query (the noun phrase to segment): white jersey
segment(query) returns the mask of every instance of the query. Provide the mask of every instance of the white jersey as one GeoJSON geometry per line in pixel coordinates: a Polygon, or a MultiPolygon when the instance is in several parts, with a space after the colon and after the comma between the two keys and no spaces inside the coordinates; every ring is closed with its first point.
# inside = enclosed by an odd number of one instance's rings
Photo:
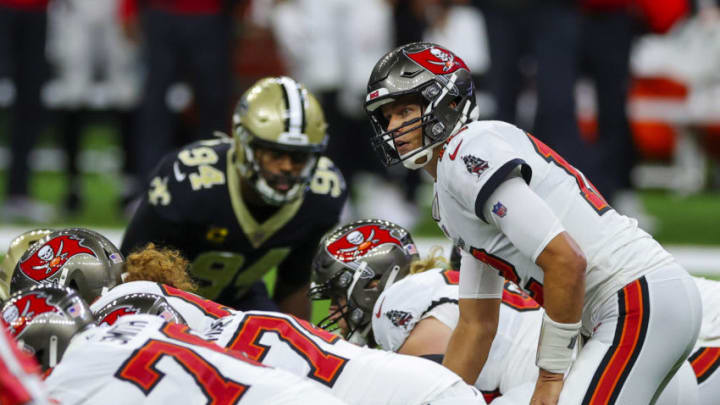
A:
{"type": "Polygon", "coordinates": [[[52,397],[64,405],[81,404],[281,404],[306,405],[310,403],[344,404],[334,398],[325,387],[287,372],[263,366],[189,333],[187,326],[163,322],[159,317],[147,315],[132,315],[123,317],[112,326],[93,328],[74,337],[59,364],[45,381],[52,397]]]}
{"type": "Polygon", "coordinates": [[[456,384],[465,385],[458,376],[440,365],[425,359],[357,346],[346,341],[337,336],[290,315],[275,312],[259,311],[248,311],[226,317],[215,322],[212,328],[203,335],[205,339],[214,341],[220,345],[247,354],[251,359],[307,377],[329,387],[336,396],[350,404],[385,404],[410,405],[427,403],[456,384]]]}
{"type": "MultiPolygon", "coordinates": [[[[182,316],[189,327],[195,330],[202,331],[208,329],[213,322],[222,317],[232,314],[235,310],[199,296],[167,285],[148,281],[132,281],[117,286],[108,291],[96,300],[90,307],[93,313],[97,313],[101,309],[115,300],[128,294],[139,293],[145,293],[163,296],[173,308],[182,316]]],[[[124,308],[121,316],[133,311],[132,309],[124,308]]],[[[106,318],[116,319],[118,314],[107,314],[106,318]]],[[[105,320],[99,319],[97,324],[102,324],[105,320]]],[[[109,324],[113,323],[109,320],[109,324]]]]}
{"type": "MultiPolygon", "coordinates": [[[[551,238],[561,231],[567,231],[580,247],[587,260],[585,301],[582,321],[586,328],[591,325],[589,309],[597,307],[626,284],[666,264],[673,262],[673,258],[648,234],[637,227],[637,221],[619,214],[606,203],[582,174],[544,144],[515,126],[499,121],[477,121],[469,124],[448,140],[438,162],[433,217],[448,237],[464,251],[463,259],[472,256],[500,272],[488,276],[484,270],[481,283],[492,288],[494,294],[498,294],[503,282],[496,277],[502,277],[516,283],[542,304],[543,272],[534,262],[551,238]],[[517,229],[513,241],[484,215],[491,210],[498,217],[503,217],[514,208],[511,201],[490,201],[489,197],[506,178],[520,174],[535,194],[544,201],[560,222],[554,225],[552,233],[530,243],[522,237],[526,230],[517,229]]],[[[467,291],[465,285],[476,283],[476,279],[462,280],[468,276],[462,275],[460,290],[467,291]]]]}
{"type": "MultiPolygon", "coordinates": [[[[426,318],[434,317],[452,329],[456,328],[459,314],[458,301],[458,272],[444,269],[432,269],[421,273],[411,275],[393,284],[381,294],[374,307],[372,321],[373,334],[377,343],[387,350],[395,351],[399,350],[417,323],[426,318]]],[[[534,382],[537,378],[538,370],[534,363],[543,311],[539,304],[508,281],[504,290],[497,332],[484,367],[474,386],[484,393],[487,401],[494,394],[499,394],[525,382],[534,382]]]]}
{"type": "Polygon", "coordinates": [[[701,328],[696,347],[720,347],[720,282],[706,279],[699,277],[693,277],[700,293],[703,310],[703,314],[701,328]]]}

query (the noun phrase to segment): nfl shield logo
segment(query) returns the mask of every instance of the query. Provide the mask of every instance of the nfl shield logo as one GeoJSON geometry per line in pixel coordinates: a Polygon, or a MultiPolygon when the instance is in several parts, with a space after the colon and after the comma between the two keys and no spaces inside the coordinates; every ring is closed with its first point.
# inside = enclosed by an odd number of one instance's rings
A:
{"type": "Polygon", "coordinates": [[[496,215],[500,217],[504,217],[507,213],[507,209],[502,203],[498,201],[493,207],[492,212],[496,215]]]}

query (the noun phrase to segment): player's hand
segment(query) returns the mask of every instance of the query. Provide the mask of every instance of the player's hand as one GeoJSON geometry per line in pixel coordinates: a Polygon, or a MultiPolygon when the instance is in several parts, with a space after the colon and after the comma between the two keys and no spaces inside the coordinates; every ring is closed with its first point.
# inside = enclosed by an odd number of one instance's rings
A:
{"type": "Polygon", "coordinates": [[[552,373],[542,369],[540,369],[538,378],[532,398],[529,405],[556,405],[558,401],[563,385],[563,373],[552,373]]]}

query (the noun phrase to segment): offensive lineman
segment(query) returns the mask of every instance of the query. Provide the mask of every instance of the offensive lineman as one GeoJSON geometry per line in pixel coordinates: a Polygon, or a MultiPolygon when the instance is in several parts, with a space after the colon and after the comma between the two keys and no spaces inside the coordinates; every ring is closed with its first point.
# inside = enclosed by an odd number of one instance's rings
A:
{"type": "MultiPolygon", "coordinates": [[[[116,286],[97,300],[90,308],[96,314],[100,311],[107,315],[123,316],[130,313],[126,305],[122,303],[124,297],[134,294],[151,294],[162,297],[187,323],[190,328],[201,334],[206,339],[229,349],[245,353],[253,360],[312,379],[330,388],[336,396],[350,404],[439,404],[484,404],[483,399],[478,392],[467,385],[456,375],[443,367],[428,361],[356,346],[307,322],[286,314],[267,311],[236,311],[193,294],[161,284],[144,281],[133,281],[116,286]]],[[[140,307],[129,310],[143,312],[140,307]]]]}
{"type": "Polygon", "coordinates": [[[324,232],[337,223],[346,195],[344,179],[331,161],[322,155],[327,143],[326,124],[320,104],[306,88],[288,77],[273,77],[260,80],[246,91],[235,108],[232,125],[233,140],[224,138],[196,142],[164,158],[153,175],[150,186],[126,231],[121,249],[125,253],[151,242],[176,248],[192,261],[191,274],[198,281],[200,295],[238,309],[281,310],[309,320],[310,306],[307,296],[312,252],[324,232]],[[261,276],[276,266],[278,270],[273,302],[269,297],[261,276]]]}
{"type": "Polygon", "coordinates": [[[494,121],[478,121],[471,75],[465,63],[450,51],[431,43],[414,43],[397,48],[381,58],[370,75],[365,107],[376,133],[370,140],[386,166],[402,162],[409,169],[423,168],[436,180],[432,216],[446,235],[463,250],[459,284],[460,317],[449,343],[444,364],[470,382],[474,382],[483,368],[497,330],[498,317],[505,278],[524,288],[545,309],[535,362],[540,369],[531,404],[626,404],[653,403],[693,348],[700,327],[701,305],[697,288],[685,270],[649,235],[637,227],[637,222],[614,211],[581,173],[540,141],[510,124],[494,121]],[[590,337],[573,362],[579,332],[590,337]]]}
{"type": "Polygon", "coordinates": [[[45,369],[53,368],[45,381],[50,396],[64,405],[105,403],[110,404],[204,403],[216,405],[228,404],[275,404],[298,405],[310,403],[340,405],[345,403],[333,397],[323,386],[284,371],[262,366],[236,353],[231,352],[188,332],[185,325],[164,322],[162,318],[151,315],[132,315],[121,318],[111,327],[94,326],[91,312],[85,302],[71,289],[50,284],[41,284],[13,295],[3,308],[3,318],[9,320],[10,330],[15,338],[34,352],[45,369]]]}

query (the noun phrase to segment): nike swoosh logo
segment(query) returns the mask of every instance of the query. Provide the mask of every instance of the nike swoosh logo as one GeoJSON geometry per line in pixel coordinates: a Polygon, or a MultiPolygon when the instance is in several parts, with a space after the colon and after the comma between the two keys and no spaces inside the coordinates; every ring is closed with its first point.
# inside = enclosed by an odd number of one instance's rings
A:
{"type": "Polygon", "coordinates": [[[384,296],[383,300],[382,300],[377,313],[374,315],[378,318],[380,318],[382,313],[382,307],[384,303],[385,298],[384,296]]]}
{"type": "Polygon", "coordinates": [[[174,175],[177,181],[178,182],[182,182],[186,178],[186,174],[181,172],[179,168],[178,162],[175,162],[173,166],[174,175]]]}
{"type": "Polygon", "coordinates": [[[456,157],[458,152],[459,148],[464,140],[461,139],[453,153],[449,155],[450,160],[455,160],[456,157]]]}

